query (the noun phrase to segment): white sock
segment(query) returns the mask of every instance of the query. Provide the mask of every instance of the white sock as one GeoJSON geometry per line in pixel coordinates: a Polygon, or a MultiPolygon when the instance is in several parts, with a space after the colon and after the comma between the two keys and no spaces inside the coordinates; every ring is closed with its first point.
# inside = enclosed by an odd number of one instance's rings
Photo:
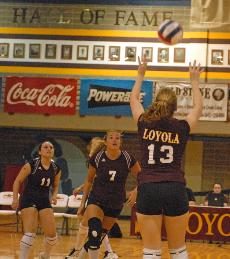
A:
{"type": "Polygon", "coordinates": [[[88,249],[89,259],[99,259],[99,249],[96,250],[88,249]]]}
{"type": "Polygon", "coordinates": [[[145,248],[143,250],[143,259],[161,259],[161,250],[156,250],[145,248]]]}
{"type": "Polygon", "coordinates": [[[84,244],[85,244],[88,234],[88,227],[83,225],[80,223],[78,232],[75,243],[75,249],[79,251],[80,251],[84,244]]]}
{"type": "Polygon", "coordinates": [[[112,252],[114,251],[112,250],[108,236],[109,235],[106,235],[103,240],[103,243],[105,247],[105,250],[111,253],[112,252]]]}
{"type": "Polygon", "coordinates": [[[188,254],[186,248],[186,246],[176,249],[169,249],[170,254],[170,258],[173,259],[188,259],[188,254]]]}
{"type": "Polygon", "coordinates": [[[35,239],[36,234],[35,233],[31,233],[27,232],[26,234],[25,232],[20,242],[20,252],[19,259],[27,259],[29,254],[29,250],[33,243],[35,239]]]}

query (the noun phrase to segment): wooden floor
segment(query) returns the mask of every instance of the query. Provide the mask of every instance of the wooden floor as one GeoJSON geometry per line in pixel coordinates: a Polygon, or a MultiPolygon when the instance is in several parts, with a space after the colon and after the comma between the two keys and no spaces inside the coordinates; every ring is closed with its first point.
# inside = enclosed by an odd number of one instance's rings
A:
{"type": "MultiPolygon", "coordinates": [[[[116,239],[111,237],[111,243],[114,250],[119,256],[119,258],[128,259],[142,259],[142,242],[139,238],[129,236],[129,220],[119,220],[118,223],[121,229],[123,234],[123,238],[116,239]]],[[[215,244],[211,244],[200,242],[187,242],[187,247],[189,254],[189,259],[230,259],[230,245],[225,244],[221,245],[215,244]]],[[[21,239],[22,233],[18,233],[15,231],[15,227],[0,227],[0,259],[17,259],[19,251],[19,240],[21,239]]],[[[55,259],[63,258],[73,246],[75,238],[76,230],[70,231],[70,235],[59,235],[59,240],[57,245],[53,249],[51,258],[57,258],[55,259]]],[[[43,235],[41,234],[36,236],[37,237],[34,245],[30,255],[30,259],[37,258],[38,253],[42,250],[43,242],[43,235]]],[[[167,252],[167,242],[163,242],[162,253],[162,259],[169,259],[169,256],[167,252]]],[[[101,253],[101,258],[103,258],[103,253],[104,248],[102,246],[101,253]]]]}

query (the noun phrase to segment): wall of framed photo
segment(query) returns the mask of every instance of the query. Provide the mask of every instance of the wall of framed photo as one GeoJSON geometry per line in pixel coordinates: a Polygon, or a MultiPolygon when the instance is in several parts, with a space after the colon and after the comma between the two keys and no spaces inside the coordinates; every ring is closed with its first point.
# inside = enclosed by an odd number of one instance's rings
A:
{"type": "Polygon", "coordinates": [[[209,60],[207,65],[210,67],[215,66],[230,67],[230,49],[229,44],[210,44],[208,48],[206,43],[181,43],[174,46],[171,46],[156,42],[152,43],[146,42],[116,42],[100,41],[96,42],[86,41],[59,41],[51,40],[11,39],[0,39],[0,61],[7,61],[38,62],[52,63],[95,64],[121,64],[136,65],[138,61],[138,56],[142,57],[145,55],[150,65],[159,66],[187,66],[190,60],[198,59],[202,66],[206,66],[206,61],[209,60]],[[208,52],[208,60],[206,54],[208,52]]]}

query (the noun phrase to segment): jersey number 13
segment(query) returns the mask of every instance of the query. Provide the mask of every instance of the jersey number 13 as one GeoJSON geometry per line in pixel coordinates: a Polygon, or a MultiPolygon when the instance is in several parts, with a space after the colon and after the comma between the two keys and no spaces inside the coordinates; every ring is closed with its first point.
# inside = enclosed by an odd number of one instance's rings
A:
{"type": "MultiPolygon", "coordinates": [[[[160,148],[160,153],[161,151],[164,155],[164,157],[161,157],[160,160],[161,163],[172,163],[173,161],[173,147],[171,146],[166,145],[162,145],[160,148]]],[[[155,164],[154,154],[154,150],[155,148],[154,144],[152,144],[148,146],[149,153],[148,164],[155,164]]]]}

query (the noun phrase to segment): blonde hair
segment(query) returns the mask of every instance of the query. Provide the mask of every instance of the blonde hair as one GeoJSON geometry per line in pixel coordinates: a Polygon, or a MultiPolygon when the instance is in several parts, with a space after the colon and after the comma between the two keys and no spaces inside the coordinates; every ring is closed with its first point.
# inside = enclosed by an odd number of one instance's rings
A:
{"type": "Polygon", "coordinates": [[[103,139],[99,137],[96,137],[92,138],[88,146],[87,145],[87,149],[89,153],[89,157],[91,157],[102,149],[105,148],[105,143],[104,139],[103,139]]]}
{"type": "Polygon", "coordinates": [[[158,93],[155,100],[152,104],[145,112],[142,117],[142,119],[146,121],[153,120],[158,120],[164,118],[170,118],[172,117],[174,112],[177,108],[177,99],[176,95],[172,89],[168,88],[162,88],[158,93]]]}

